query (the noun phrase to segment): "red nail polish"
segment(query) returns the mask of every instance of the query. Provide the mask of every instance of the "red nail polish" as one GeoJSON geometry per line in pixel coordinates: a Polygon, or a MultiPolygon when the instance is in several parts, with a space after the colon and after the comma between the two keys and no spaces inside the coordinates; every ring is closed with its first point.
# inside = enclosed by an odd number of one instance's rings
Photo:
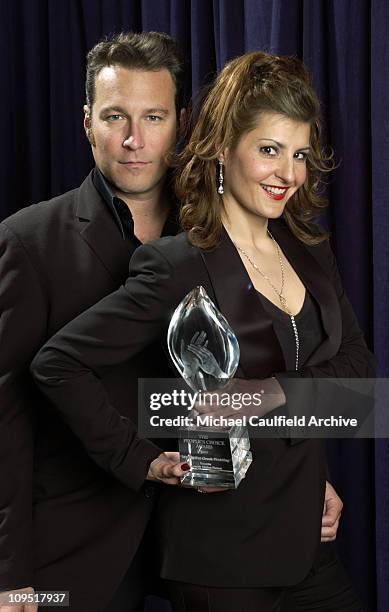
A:
{"type": "Polygon", "coordinates": [[[185,462],[186,463],[181,464],[181,469],[184,471],[186,471],[190,470],[190,466],[189,464],[185,462]]]}

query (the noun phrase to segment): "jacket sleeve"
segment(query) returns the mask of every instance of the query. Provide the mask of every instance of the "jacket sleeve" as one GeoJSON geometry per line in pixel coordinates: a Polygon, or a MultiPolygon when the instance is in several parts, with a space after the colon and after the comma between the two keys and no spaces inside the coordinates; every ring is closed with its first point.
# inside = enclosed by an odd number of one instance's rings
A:
{"type": "Polygon", "coordinates": [[[143,246],[137,250],[131,262],[131,273],[125,285],[80,315],[51,338],[34,359],[31,368],[36,383],[75,434],[79,437],[91,458],[101,467],[112,474],[128,487],[138,491],[144,482],[150,462],[163,452],[149,441],[139,438],[134,424],[127,418],[121,416],[111,403],[101,382],[101,377],[106,369],[124,363],[159,337],[164,328],[166,317],[166,308],[170,298],[172,273],[170,265],[153,246],[143,246]]]}
{"type": "Polygon", "coordinates": [[[37,274],[23,246],[16,235],[3,222],[0,226],[0,464],[1,476],[0,499],[0,591],[32,585],[32,482],[33,460],[33,417],[29,405],[29,391],[31,384],[28,367],[34,355],[43,342],[46,334],[47,300],[37,274]]]}
{"type": "Polygon", "coordinates": [[[302,376],[323,378],[327,377],[342,378],[375,378],[375,361],[373,355],[368,349],[354,312],[344,290],[335,257],[328,241],[323,244],[325,251],[325,270],[333,284],[338,298],[340,309],[342,330],[341,343],[337,354],[330,359],[314,366],[303,367],[301,371],[302,376]]]}

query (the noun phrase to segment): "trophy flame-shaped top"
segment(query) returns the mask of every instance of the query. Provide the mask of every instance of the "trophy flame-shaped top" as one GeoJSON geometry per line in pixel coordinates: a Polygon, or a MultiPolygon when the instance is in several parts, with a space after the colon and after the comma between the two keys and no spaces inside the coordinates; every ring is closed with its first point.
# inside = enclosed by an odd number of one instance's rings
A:
{"type": "Polygon", "coordinates": [[[216,307],[202,286],[197,286],[187,294],[177,307],[170,321],[167,338],[169,353],[174,364],[180,374],[194,391],[211,391],[225,386],[235,373],[238,366],[240,353],[238,340],[225,318],[216,307]]]}

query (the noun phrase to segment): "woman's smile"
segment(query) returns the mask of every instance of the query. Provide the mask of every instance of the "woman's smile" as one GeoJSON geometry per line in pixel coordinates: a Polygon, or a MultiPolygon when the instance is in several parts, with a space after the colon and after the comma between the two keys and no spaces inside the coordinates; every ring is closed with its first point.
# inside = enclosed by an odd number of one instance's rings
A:
{"type": "Polygon", "coordinates": [[[269,185],[266,185],[261,183],[260,185],[262,189],[266,192],[267,196],[274,200],[279,201],[283,200],[289,187],[281,187],[269,185]]]}

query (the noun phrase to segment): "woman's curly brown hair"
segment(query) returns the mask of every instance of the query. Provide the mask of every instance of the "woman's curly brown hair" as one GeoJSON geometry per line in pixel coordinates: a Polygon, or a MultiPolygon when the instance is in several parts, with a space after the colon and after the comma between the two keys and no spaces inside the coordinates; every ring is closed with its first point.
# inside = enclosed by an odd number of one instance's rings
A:
{"type": "Polygon", "coordinates": [[[176,181],[176,192],[181,204],[180,220],[182,228],[186,231],[192,244],[204,249],[213,248],[219,242],[222,226],[221,217],[223,202],[217,191],[216,169],[219,156],[228,147],[233,150],[241,136],[256,127],[260,114],[264,112],[277,113],[290,119],[310,123],[310,150],[307,160],[307,174],[305,182],[288,201],[283,214],[286,222],[295,236],[307,244],[316,244],[328,236],[313,231],[313,221],[327,204],[320,190],[321,174],[334,169],[333,154],[326,155],[321,144],[320,104],[311,84],[309,73],[303,63],[297,57],[277,56],[261,52],[252,52],[241,56],[227,63],[206,95],[197,120],[188,143],[180,155],[176,181]]]}

